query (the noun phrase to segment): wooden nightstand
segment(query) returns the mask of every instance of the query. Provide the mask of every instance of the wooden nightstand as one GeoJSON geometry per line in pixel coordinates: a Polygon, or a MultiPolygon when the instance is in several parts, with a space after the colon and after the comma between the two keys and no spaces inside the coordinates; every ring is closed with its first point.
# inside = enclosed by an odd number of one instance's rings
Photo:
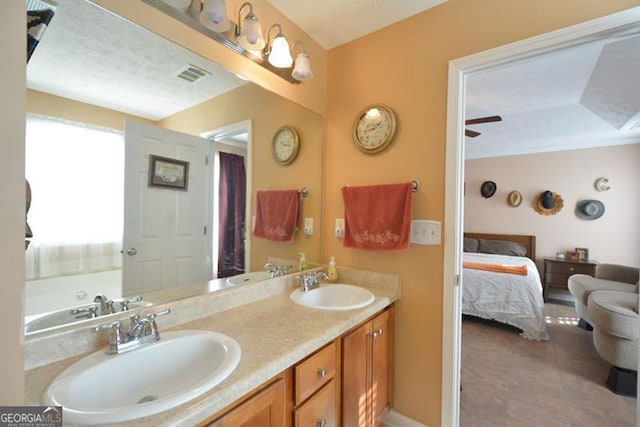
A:
{"type": "Polygon", "coordinates": [[[598,262],[593,260],[585,261],[573,261],[551,257],[544,257],[544,290],[543,297],[546,302],[549,288],[553,288],[564,293],[568,293],[568,278],[574,274],[583,274],[595,276],[596,268],[598,262]]]}

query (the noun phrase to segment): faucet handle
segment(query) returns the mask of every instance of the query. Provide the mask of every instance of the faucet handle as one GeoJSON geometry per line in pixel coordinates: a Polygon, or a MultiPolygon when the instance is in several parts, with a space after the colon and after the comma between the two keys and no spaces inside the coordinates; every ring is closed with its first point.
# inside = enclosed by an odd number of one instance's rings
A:
{"type": "Polygon", "coordinates": [[[96,326],[91,329],[92,332],[97,333],[103,330],[110,329],[114,331],[114,335],[111,341],[111,344],[118,344],[123,342],[121,323],[120,321],[116,321],[104,324],[96,326]]]}
{"type": "Polygon", "coordinates": [[[123,299],[120,303],[121,310],[119,311],[128,311],[129,309],[129,304],[132,303],[142,301],[142,296],[135,296],[137,297],[127,298],[123,299]]]}
{"type": "Polygon", "coordinates": [[[144,317],[148,318],[150,320],[154,320],[156,317],[166,315],[170,313],[170,308],[166,308],[166,309],[155,313],[151,312],[144,315],[144,317]]]}
{"type": "Polygon", "coordinates": [[[97,311],[99,306],[95,305],[88,305],[90,306],[86,306],[77,308],[70,310],[69,314],[74,315],[76,315],[78,319],[79,318],[86,316],[85,315],[89,318],[93,318],[98,317],[97,311]]]}

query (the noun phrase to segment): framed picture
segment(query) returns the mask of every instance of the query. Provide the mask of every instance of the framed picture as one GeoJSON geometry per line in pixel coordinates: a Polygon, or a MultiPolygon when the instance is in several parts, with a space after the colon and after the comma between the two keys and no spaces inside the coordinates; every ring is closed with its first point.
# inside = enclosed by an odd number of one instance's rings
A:
{"type": "Polygon", "coordinates": [[[189,167],[189,162],[154,155],[150,155],[149,176],[148,187],[155,187],[169,188],[186,191],[188,187],[189,167]]]}
{"type": "Polygon", "coordinates": [[[589,253],[588,248],[575,248],[575,251],[578,255],[578,260],[581,261],[588,261],[589,257],[589,253]]]}
{"type": "Polygon", "coordinates": [[[565,256],[566,260],[571,261],[579,261],[579,256],[577,252],[573,251],[567,251],[565,252],[566,258],[565,256]]]}

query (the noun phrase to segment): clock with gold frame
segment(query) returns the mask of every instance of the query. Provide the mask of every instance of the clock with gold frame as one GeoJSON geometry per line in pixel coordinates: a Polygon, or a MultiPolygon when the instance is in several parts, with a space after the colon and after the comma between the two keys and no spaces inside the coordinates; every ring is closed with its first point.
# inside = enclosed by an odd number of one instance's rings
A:
{"type": "Polygon", "coordinates": [[[281,126],[276,132],[273,137],[272,144],[272,150],[273,156],[276,162],[281,165],[286,165],[290,164],[294,161],[298,154],[300,143],[298,132],[291,126],[281,126]]]}
{"type": "Polygon", "coordinates": [[[388,148],[393,141],[396,133],[396,119],[395,114],[391,108],[382,104],[375,104],[366,108],[358,114],[354,123],[352,135],[355,145],[362,151],[369,154],[378,153],[388,148]]]}

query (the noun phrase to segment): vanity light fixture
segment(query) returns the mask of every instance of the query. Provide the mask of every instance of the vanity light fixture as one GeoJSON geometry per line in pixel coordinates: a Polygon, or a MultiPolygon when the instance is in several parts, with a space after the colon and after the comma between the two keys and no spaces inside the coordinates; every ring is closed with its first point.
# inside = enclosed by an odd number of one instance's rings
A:
{"type": "Polygon", "coordinates": [[[293,78],[299,81],[305,81],[313,78],[313,73],[311,69],[310,60],[302,42],[297,41],[292,44],[291,52],[294,53],[296,46],[302,46],[302,51],[296,56],[295,63],[292,73],[293,78]]]}
{"type": "Polygon", "coordinates": [[[275,23],[270,27],[267,34],[269,41],[265,54],[268,55],[268,60],[270,64],[278,68],[289,68],[293,63],[293,59],[290,51],[289,44],[286,38],[283,34],[280,24],[275,23]],[[277,33],[273,39],[271,39],[272,29],[277,29],[277,33]]]}
{"type": "Polygon", "coordinates": [[[236,29],[236,39],[239,45],[243,47],[244,49],[255,52],[259,52],[263,50],[266,44],[259,21],[253,11],[252,3],[246,2],[241,5],[241,6],[238,12],[238,25],[236,29]],[[248,14],[243,19],[241,18],[243,9],[248,6],[249,10],[248,14]]]}
{"type": "Polygon", "coordinates": [[[297,54],[294,67],[292,57],[293,51],[284,35],[280,24],[275,24],[270,27],[265,40],[259,20],[253,12],[253,5],[247,1],[242,4],[238,11],[237,24],[228,18],[225,0],[139,0],[152,6],[213,40],[228,49],[240,55],[289,82],[295,84],[311,79],[313,75],[310,64],[309,56],[301,42],[296,42],[293,47],[299,43],[303,51],[297,54]]]}
{"type": "Polygon", "coordinates": [[[200,23],[206,27],[220,33],[228,31],[231,27],[231,22],[227,16],[225,0],[204,0],[202,11],[200,12],[199,19],[200,23]]]}

